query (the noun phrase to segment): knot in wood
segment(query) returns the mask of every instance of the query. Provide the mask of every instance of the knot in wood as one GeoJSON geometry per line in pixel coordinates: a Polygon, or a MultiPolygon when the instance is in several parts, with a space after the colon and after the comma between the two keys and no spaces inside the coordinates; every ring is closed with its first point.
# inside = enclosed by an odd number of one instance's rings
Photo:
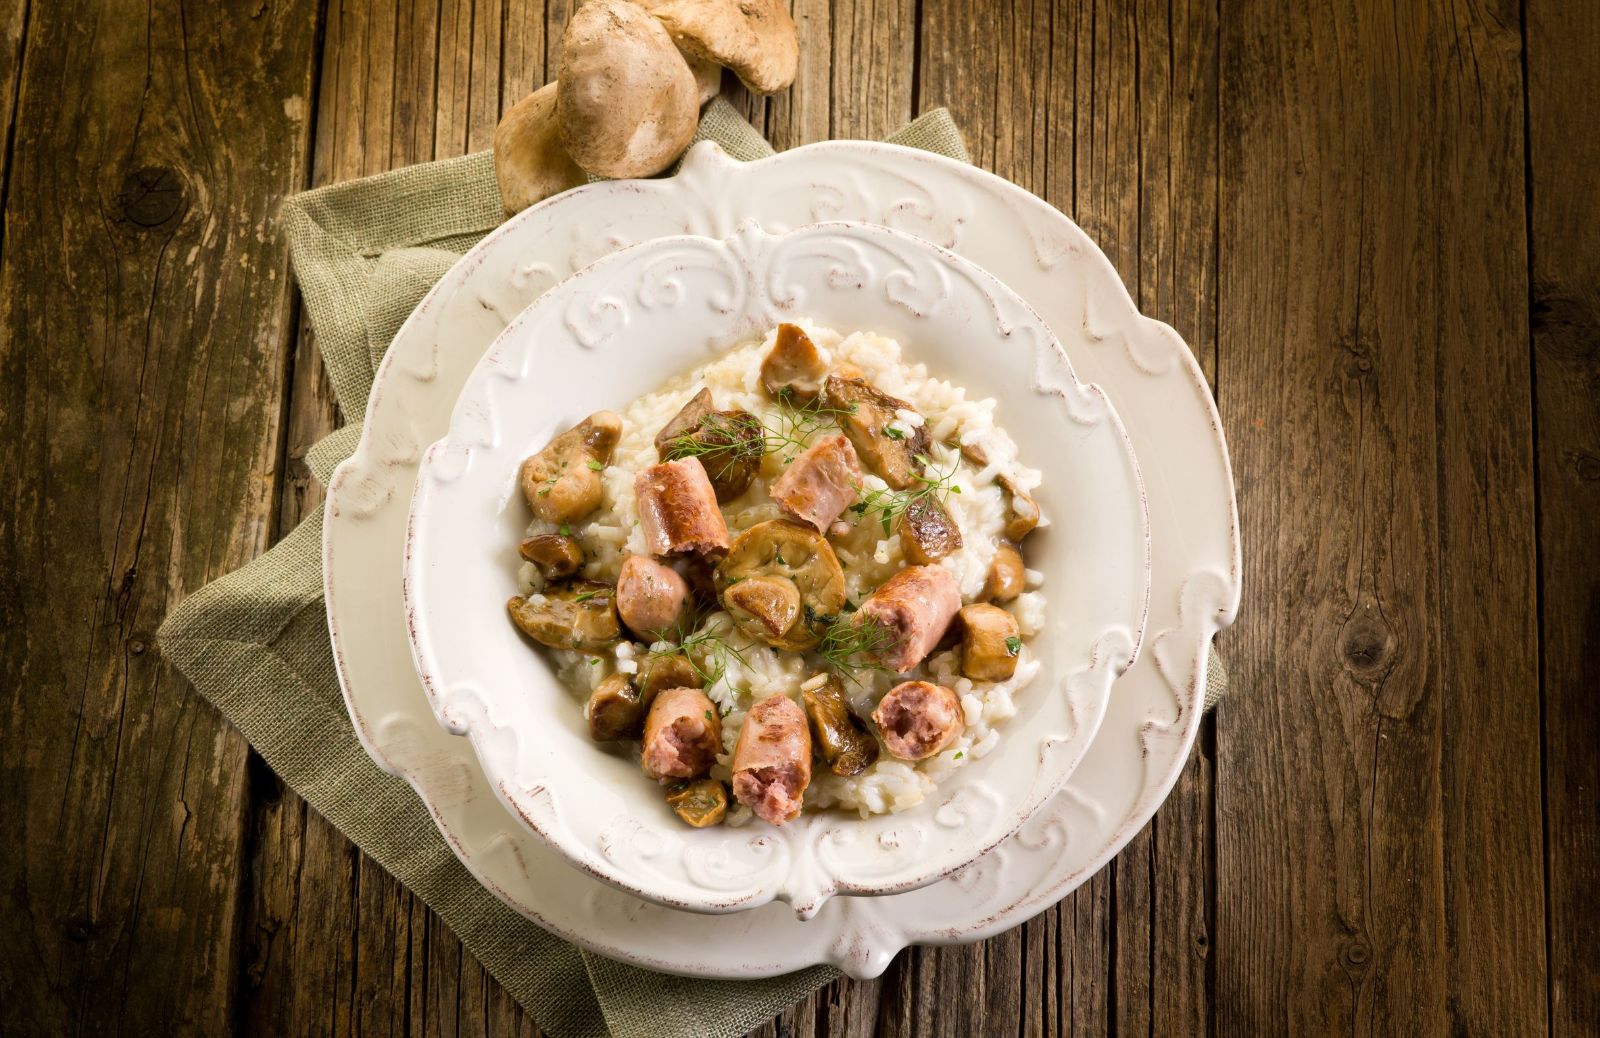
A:
{"type": "Polygon", "coordinates": [[[117,198],[118,210],[124,220],[138,228],[153,229],[167,224],[181,213],[186,199],[184,182],[173,169],[161,166],[147,166],[129,173],[125,176],[117,198]]]}
{"type": "Polygon", "coordinates": [[[1347,621],[1341,634],[1339,651],[1348,667],[1363,673],[1368,673],[1384,665],[1393,653],[1395,640],[1393,632],[1376,608],[1366,605],[1347,621]]]}
{"type": "Polygon", "coordinates": [[[1360,974],[1364,972],[1370,960],[1370,948],[1364,940],[1358,938],[1347,942],[1341,949],[1339,955],[1341,964],[1347,972],[1354,974],[1360,974]]]}

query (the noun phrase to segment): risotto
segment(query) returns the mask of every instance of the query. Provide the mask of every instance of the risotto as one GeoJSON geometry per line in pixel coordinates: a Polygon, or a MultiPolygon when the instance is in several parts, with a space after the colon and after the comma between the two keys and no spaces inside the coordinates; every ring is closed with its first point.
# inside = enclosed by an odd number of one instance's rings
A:
{"type": "Polygon", "coordinates": [[[599,741],[625,740],[678,815],[691,825],[785,822],[804,809],[846,809],[865,815],[904,810],[922,801],[947,774],[993,751],[1018,697],[1039,669],[1027,642],[1044,623],[1042,577],[1023,562],[1022,538],[1044,521],[1031,495],[1041,480],[995,420],[997,406],[907,360],[898,342],[869,332],[847,334],[802,323],[777,328],[616,411],[594,415],[524,462],[519,481],[535,517],[522,544],[521,593],[509,603],[513,622],[548,651],[599,741]]]}

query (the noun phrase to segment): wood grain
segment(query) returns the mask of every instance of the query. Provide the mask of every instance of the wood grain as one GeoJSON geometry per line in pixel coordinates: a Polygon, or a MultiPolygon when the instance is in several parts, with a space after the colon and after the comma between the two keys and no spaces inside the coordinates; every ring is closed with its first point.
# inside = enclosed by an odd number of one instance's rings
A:
{"type": "Polygon", "coordinates": [[[1429,4],[1365,7],[1357,17],[1266,3],[1238,5],[1222,19],[1222,190],[1218,381],[1239,484],[1250,604],[1232,635],[1235,683],[1258,693],[1231,697],[1217,725],[1217,979],[1212,1018],[1244,1032],[1527,1033],[1543,1030],[1544,984],[1532,486],[1523,229],[1518,18],[1514,7],[1429,4]]]}
{"type": "MultiPolygon", "coordinates": [[[[1234,455],[1247,556],[1245,608],[1225,641],[1234,684],[1166,805],[1111,866],[1050,912],[982,945],[908,951],[877,982],[834,982],[754,1032],[757,1036],[1326,1032],[1587,1035],[1600,1015],[1600,816],[1600,708],[1592,690],[1600,631],[1600,571],[1586,542],[1600,505],[1600,250],[1594,6],[1546,0],[1304,6],[1242,0],[790,0],[803,43],[796,87],[762,100],[725,77],[725,92],[780,149],[829,137],[880,136],[935,105],[951,106],[977,161],[1071,213],[1106,250],[1142,308],[1179,328],[1213,381],[1234,455]]],[[[178,597],[247,561],[321,504],[303,455],[340,420],[311,330],[302,321],[272,214],[284,193],[486,147],[500,111],[545,81],[576,0],[291,0],[242,8],[95,0],[71,6],[0,2],[0,328],[0,473],[16,490],[0,509],[0,786],[14,838],[0,860],[0,1032],[538,1034],[437,917],[301,802],[150,650],[149,634],[178,597]]]]}
{"type": "Polygon", "coordinates": [[[1600,115],[1600,74],[1591,58],[1600,51],[1600,8],[1540,1],[1526,5],[1531,322],[1537,438],[1544,720],[1545,831],[1551,1034],[1568,1037],[1591,1033],[1600,1017],[1600,913],[1594,909],[1600,882],[1600,759],[1595,738],[1600,731],[1600,699],[1594,694],[1600,657],[1600,561],[1592,545],[1600,503],[1600,229],[1588,215],[1600,210],[1599,142],[1588,129],[1600,115]]]}
{"type": "Polygon", "coordinates": [[[64,4],[28,8],[20,66],[11,64],[4,256],[0,260],[0,363],[5,389],[0,471],[13,491],[0,506],[0,597],[5,615],[0,771],[12,850],[0,857],[0,965],[8,1023],[30,1033],[219,1032],[227,1027],[236,983],[246,745],[153,652],[151,634],[172,602],[266,549],[276,490],[291,292],[283,243],[264,232],[275,198],[304,180],[309,109],[285,102],[307,92],[316,5],[287,1],[246,20],[211,7],[104,2],[85,12],[64,4]]]}

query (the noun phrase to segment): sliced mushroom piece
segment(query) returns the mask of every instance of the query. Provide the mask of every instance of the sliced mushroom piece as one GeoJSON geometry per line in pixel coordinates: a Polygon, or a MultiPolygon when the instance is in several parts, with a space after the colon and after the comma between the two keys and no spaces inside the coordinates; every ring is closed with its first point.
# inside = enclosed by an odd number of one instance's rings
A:
{"type": "Polygon", "coordinates": [[[922,494],[912,499],[904,509],[898,526],[903,552],[908,562],[918,565],[927,565],[943,559],[961,548],[963,541],[959,526],[934,494],[922,494]]]}
{"type": "Polygon", "coordinates": [[[744,629],[753,630],[758,624],[764,640],[781,639],[802,616],[801,594],[794,581],[781,576],[752,576],[739,581],[726,589],[723,595],[724,605],[736,624],[744,629]]]}
{"type": "Polygon", "coordinates": [[[723,606],[729,606],[729,593],[747,581],[759,579],[773,582],[756,586],[769,596],[775,587],[791,584],[798,596],[800,610],[785,630],[775,634],[767,624],[770,617],[751,613],[736,605],[728,610],[738,628],[772,646],[789,651],[803,651],[817,646],[829,623],[841,610],[846,598],[844,574],[830,544],[814,528],[787,520],[770,520],[751,527],[737,538],[715,573],[723,606]]]}
{"type": "Polygon", "coordinates": [[[642,732],[646,706],[639,692],[631,683],[627,675],[619,673],[606,677],[591,693],[584,709],[591,738],[598,742],[622,739],[638,739],[642,732]]]}
{"type": "Polygon", "coordinates": [[[559,192],[586,182],[587,178],[562,145],[556,113],[557,83],[552,82],[529,95],[506,112],[496,130],[493,142],[494,166],[503,206],[507,214],[513,214],[559,192]]]}
{"type": "Polygon", "coordinates": [[[564,523],[580,519],[599,506],[604,495],[600,472],[610,460],[622,430],[621,417],[602,410],[591,415],[582,422],[552,439],[544,448],[524,461],[520,470],[520,483],[523,493],[536,517],[547,522],[564,523]]]}
{"type": "Polygon", "coordinates": [[[583,564],[584,557],[581,547],[576,539],[568,535],[538,535],[522,540],[519,545],[519,554],[522,559],[533,564],[547,581],[563,580],[576,574],[583,564]]]}
{"type": "Polygon", "coordinates": [[[769,94],[784,90],[794,82],[798,63],[798,33],[786,4],[778,0],[657,0],[649,5],[651,13],[660,19],[676,44],[686,53],[730,68],[752,92],[769,94]]]}
{"type": "Polygon", "coordinates": [[[513,597],[507,604],[513,623],[534,641],[551,648],[598,656],[607,655],[621,638],[621,630],[614,606],[614,590],[610,585],[588,581],[576,581],[568,584],[553,586],[540,593],[526,597],[513,597]]]}
{"type": "Polygon", "coordinates": [[[855,717],[848,705],[843,688],[838,679],[830,674],[816,676],[802,685],[802,700],[811,728],[814,746],[818,754],[834,774],[846,777],[858,775],[872,765],[880,755],[878,742],[855,717]]]}
{"type": "Polygon", "coordinates": [[[760,377],[764,389],[773,399],[806,402],[815,398],[821,391],[827,368],[825,359],[812,340],[800,326],[784,322],[778,326],[773,347],[764,359],[760,369],[760,377]]]}
{"type": "Polygon", "coordinates": [[[646,543],[651,553],[662,557],[693,554],[718,558],[728,550],[729,542],[726,521],[718,506],[713,486],[700,460],[693,456],[662,463],[640,471],[635,478],[635,489],[640,521],[646,543]]]}
{"type": "MultiPolygon", "coordinates": [[[[1035,501],[1010,475],[1002,473],[995,476],[995,481],[1005,493],[1007,498],[1007,512],[1003,533],[1011,542],[1019,542],[1038,525],[1040,517],[1040,511],[1035,501]]],[[[964,458],[980,469],[987,467],[990,461],[987,451],[980,444],[960,444],[959,449],[964,458]]]]}
{"type": "Polygon", "coordinates": [[[699,458],[709,477],[719,502],[732,501],[747,489],[758,471],[764,451],[764,430],[758,417],[744,410],[716,411],[709,389],[703,388],[664,426],[655,438],[655,445],[662,462],[691,456],[699,458]]]}
{"type": "Polygon", "coordinates": [[[618,578],[616,593],[617,611],[623,623],[637,635],[660,636],[673,630],[684,616],[689,597],[688,585],[676,571],[644,556],[634,555],[624,560],[618,578]]]}
{"type": "Polygon", "coordinates": [[[857,497],[862,472],[854,448],[846,436],[832,436],[815,443],[795,458],[769,489],[770,496],[784,511],[821,532],[826,532],[830,526],[857,497]]]}
{"type": "Polygon", "coordinates": [[[662,24],[639,5],[623,0],[590,0],[575,10],[564,33],[558,79],[557,110],[562,145],[579,167],[600,177],[623,178],[650,176],[666,168],[690,144],[698,122],[700,89],[692,70],[662,24]]]}
{"type": "Polygon", "coordinates": [[[1010,613],[997,606],[986,604],[972,604],[962,608],[958,615],[962,633],[962,652],[961,673],[972,680],[1005,681],[1014,675],[1021,648],[1018,625],[1010,613]]]}
{"type": "Polygon", "coordinates": [[[647,709],[659,693],[667,688],[702,688],[703,680],[698,668],[681,652],[662,655],[652,655],[642,665],[637,684],[643,704],[647,709]]]}
{"type": "Polygon", "coordinates": [[[1040,512],[1038,505],[1026,491],[1022,490],[1016,482],[1008,476],[1003,475],[996,477],[996,481],[1008,494],[1008,511],[1003,531],[1006,537],[1014,542],[1020,542],[1039,524],[1040,512]]]}
{"type": "Polygon", "coordinates": [[[691,782],[687,781],[677,783],[669,787],[666,796],[667,803],[682,821],[694,828],[703,828],[720,824],[725,818],[728,806],[728,796],[726,788],[720,780],[710,778],[691,782]]]}
{"type": "Polygon", "coordinates": [[[1026,580],[1025,563],[1018,547],[1007,541],[1002,541],[997,546],[988,571],[983,591],[983,597],[996,602],[1010,602],[1025,590],[1026,580]]]}
{"type": "Polygon", "coordinates": [[[866,380],[829,375],[825,383],[825,398],[829,407],[838,411],[837,420],[863,462],[892,488],[902,490],[917,484],[919,475],[923,472],[929,449],[929,435],[924,423],[907,430],[896,424],[898,411],[913,411],[911,404],[882,392],[866,380]]]}

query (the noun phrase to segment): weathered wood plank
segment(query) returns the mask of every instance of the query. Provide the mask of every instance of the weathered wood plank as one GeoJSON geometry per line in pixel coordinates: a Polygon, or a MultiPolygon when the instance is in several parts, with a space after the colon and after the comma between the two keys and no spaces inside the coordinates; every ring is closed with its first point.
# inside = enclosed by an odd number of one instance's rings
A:
{"type": "Polygon", "coordinates": [[[1600,144],[1592,130],[1600,111],[1600,86],[1593,57],[1600,52],[1600,7],[1533,0],[1526,7],[1532,334],[1540,511],[1542,657],[1543,661],[1550,1025],[1553,1035],[1576,1036],[1591,1032],[1600,1016],[1600,904],[1595,893],[1600,887],[1600,763],[1595,736],[1600,730],[1600,700],[1595,693],[1600,644],[1600,561],[1593,548],[1596,517],[1600,515],[1600,232],[1592,216],[1600,209],[1600,144]]]}
{"type": "Polygon", "coordinates": [[[265,549],[274,501],[290,293],[283,245],[259,233],[274,197],[303,179],[309,145],[305,110],[286,103],[310,82],[316,4],[287,1],[246,20],[212,7],[110,3],[32,6],[20,66],[3,69],[15,121],[5,199],[5,249],[0,261],[0,382],[1,471],[12,490],[0,507],[0,606],[2,618],[0,769],[13,852],[0,857],[0,967],[9,1025],[29,1033],[225,1032],[233,1008],[246,746],[152,651],[152,634],[172,602],[265,549]]]}
{"type": "Polygon", "coordinates": [[[1240,494],[1250,607],[1230,636],[1232,677],[1247,690],[1224,705],[1217,750],[1217,1023],[1231,1031],[1524,1034],[1543,1030],[1544,994],[1531,450],[1522,215],[1521,91],[1516,8],[1511,5],[1365,5],[1356,13],[1241,2],[1223,11],[1219,386],[1240,494]]]}

